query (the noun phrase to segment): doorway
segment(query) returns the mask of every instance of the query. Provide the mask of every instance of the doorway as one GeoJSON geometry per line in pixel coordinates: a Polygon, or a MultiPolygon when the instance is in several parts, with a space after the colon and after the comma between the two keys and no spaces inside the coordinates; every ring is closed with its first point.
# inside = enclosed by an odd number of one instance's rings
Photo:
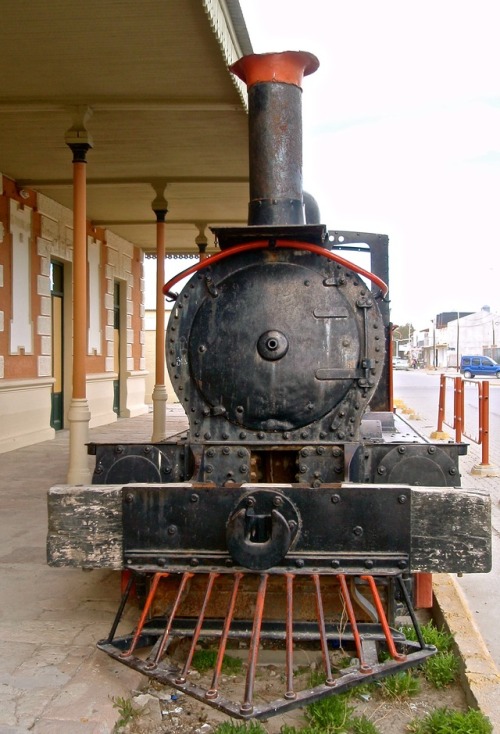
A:
{"type": "Polygon", "coordinates": [[[50,271],[52,326],[52,373],[54,380],[51,401],[51,413],[50,426],[58,431],[64,428],[63,378],[63,362],[64,356],[63,352],[64,302],[64,267],[61,262],[51,261],[50,266],[50,271]]]}
{"type": "Polygon", "coordinates": [[[121,408],[120,401],[120,366],[121,362],[120,355],[120,310],[121,306],[120,283],[116,281],[114,283],[114,325],[114,371],[118,377],[113,382],[113,410],[119,417],[121,408]]]}

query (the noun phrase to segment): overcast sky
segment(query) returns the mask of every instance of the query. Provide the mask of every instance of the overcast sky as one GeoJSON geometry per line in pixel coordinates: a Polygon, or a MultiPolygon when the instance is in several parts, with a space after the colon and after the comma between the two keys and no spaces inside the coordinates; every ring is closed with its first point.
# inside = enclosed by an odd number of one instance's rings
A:
{"type": "Polygon", "coordinates": [[[384,233],[390,238],[392,320],[397,323],[412,321],[419,328],[441,311],[477,311],[484,305],[500,311],[499,220],[500,174],[500,2],[496,0],[418,0],[240,0],[255,52],[305,50],[314,53],[320,59],[320,69],[303,82],[304,154],[304,188],[318,200],[323,221],[329,228],[384,233]]]}

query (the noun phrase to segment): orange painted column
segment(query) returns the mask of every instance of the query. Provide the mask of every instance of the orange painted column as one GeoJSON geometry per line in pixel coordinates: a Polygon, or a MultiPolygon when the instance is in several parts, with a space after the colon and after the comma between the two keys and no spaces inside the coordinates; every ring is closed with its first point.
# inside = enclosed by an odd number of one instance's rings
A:
{"type": "Polygon", "coordinates": [[[156,376],[155,383],[161,385],[165,385],[165,344],[164,340],[165,328],[165,298],[162,292],[162,288],[165,282],[165,258],[166,226],[165,222],[166,210],[162,211],[156,211],[157,221],[156,229],[157,233],[157,245],[156,249],[157,265],[156,313],[156,376]]]}
{"type": "Polygon", "coordinates": [[[168,205],[160,188],[156,188],[157,196],[153,202],[152,207],[156,217],[156,260],[157,264],[156,283],[156,330],[155,353],[155,384],[152,395],[153,407],[153,427],[152,442],[158,442],[166,439],[166,406],[168,398],[165,381],[165,298],[162,291],[165,280],[166,225],[165,220],[168,209],[168,205]]]}
{"type": "Polygon", "coordinates": [[[68,412],[69,432],[69,454],[68,484],[88,484],[91,479],[86,445],[89,439],[90,412],[86,394],[87,319],[87,224],[86,201],[86,154],[92,144],[86,139],[85,130],[79,130],[75,139],[73,130],[68,131],[66,141],[73,154],[73,333],[72,396],[68,412]]]}
{"type": "Polygon", "coordinates": [[[72,397],[78,399],[86,399],[86,371],[85,367],[87,350],[87,254],[86,213],[86,162],[73,160],[73,207],[74,225],[73,248],[73,368],[73,386],[72,397]]]}

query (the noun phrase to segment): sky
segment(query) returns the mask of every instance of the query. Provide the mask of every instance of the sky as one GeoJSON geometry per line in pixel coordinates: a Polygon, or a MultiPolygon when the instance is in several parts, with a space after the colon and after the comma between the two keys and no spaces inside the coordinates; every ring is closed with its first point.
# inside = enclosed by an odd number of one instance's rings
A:
{"type": "Polygon", "coordinates": [[[424,328],[436,314],[445,311],[478,311],[486,304],[500,313],[500,204],[500,2],[496,0],[418,0],[239,0],[255,53],[300,49],[316,54],[321,68],[303,81],[304,186],[319,202],[322,222],[330,228],[388,234],[390,241],[390,292],[392,321],[424,328]]]}

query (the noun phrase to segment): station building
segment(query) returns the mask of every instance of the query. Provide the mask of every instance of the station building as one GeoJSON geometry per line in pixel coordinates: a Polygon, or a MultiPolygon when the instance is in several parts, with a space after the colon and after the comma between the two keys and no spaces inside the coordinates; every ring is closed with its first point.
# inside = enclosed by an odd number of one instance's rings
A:
{"type": "MultiPolygon", "coordinates": [[[[43,3],[8,3],[3,6],[0,37],[0,317],[0,453],[49,439],[60,429],[70,430],[70,482],[87,481],[85,451],[88,428],[148,411],[147,390],[144,257],[157,258],[157,293],[164,281],[164,257],[202,255],[215,249],[210,227],[247,223],[248,179],[246,88],[227,70],[229,65],[252,50],[238,0],[121,0],[119,4],[105,0],[89,0],[84,3],[47,0],[43,3]]],[[[156,294],[153,398],[156,439],[160,441],[167,394],[164,358],[164,298],[156,294]]]]}

